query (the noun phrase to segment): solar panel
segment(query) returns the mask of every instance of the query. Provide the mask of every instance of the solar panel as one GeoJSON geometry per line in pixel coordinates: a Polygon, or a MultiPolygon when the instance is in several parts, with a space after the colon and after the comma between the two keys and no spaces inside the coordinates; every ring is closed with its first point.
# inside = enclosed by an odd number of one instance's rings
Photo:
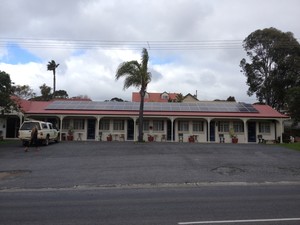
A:
{"type": "MultiPolygon", "coordinates": [[[[239,102],[207,102],[185,103],[162,103],[150,102],[152,103],[144,102],[144,111],[154,111],[187,112],[254,112],[258,111],[250,104],[239,102]]],[[[104,102],[82,101],[54,101],[46,107],[46,110],[113,110],[120,111],[124,110],[135,111],[139,110],[140,104],[139,102],[104,102]]]]}

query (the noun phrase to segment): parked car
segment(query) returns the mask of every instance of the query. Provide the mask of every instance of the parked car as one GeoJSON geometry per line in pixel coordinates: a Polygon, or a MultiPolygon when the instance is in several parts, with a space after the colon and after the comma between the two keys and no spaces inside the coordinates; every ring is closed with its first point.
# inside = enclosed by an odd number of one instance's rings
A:
{"type": "Polygon", "coordinates": [[[41,144],[48,145],[50,141],[53,141],[58,142],[59,140],[59,131],[55,128],[53,127],[52,123],[40,121],[35,121],[31,120],[33,121],[24,121],[21,126],[19,130],[19,139],[22,141],[23,145],[29,144],[27,143],[30,142],[31,136],[31,132],[32,128],[36,126],[38,130],[38,139],[41,144]]]}

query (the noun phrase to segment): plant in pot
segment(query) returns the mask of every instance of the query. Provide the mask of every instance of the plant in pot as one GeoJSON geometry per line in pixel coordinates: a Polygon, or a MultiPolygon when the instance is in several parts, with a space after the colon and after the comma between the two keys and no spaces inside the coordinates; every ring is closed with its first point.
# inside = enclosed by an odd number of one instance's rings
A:
{"type": "Polygon", "coordinates": [[[190,142],[195,142],[194,136],[192,135],[191,136],[190,135],[188,139],[189,141],[190,142]]]}
{"type": "Polygon", "coordinates": [[[236,134],[235,133],[233,128],[230,128],[229,134],[232,140],[232,143],[238,143],[238,139],[236,134]]]}
{"type": "Polygon", "coordinates": [[[152,135],[148,134],[148,140],[149,142],[153,142],[154,141],[154,137],[152,135]]]}
{"type": "Polygon", "coordinates": [[[69,127],[67,137],[68,142],[69,141],[71,141],[75,138],[73,136],[74,132],[73,127],[69,127]]]}
{"type": "Polygon", "coordinates": [[[112,135],[110,133],[107,137],[107,141],[112,141],[112,135]]]}

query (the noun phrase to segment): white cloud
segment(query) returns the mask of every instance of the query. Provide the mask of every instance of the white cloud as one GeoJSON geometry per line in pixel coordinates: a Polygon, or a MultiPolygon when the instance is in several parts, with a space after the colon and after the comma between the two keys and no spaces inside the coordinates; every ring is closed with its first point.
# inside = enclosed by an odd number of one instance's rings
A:
{"type": "Polygon", "coordinates": [[[0,45],[0,70],[4,70],[11,75],[11,79],[17,84],[29,84],[38,94],[40,85],[44,83],[52,88],[52,71],[47,71],[46,64],[52,59],[61,65],[57,68],[57,89],[66,90],[70,96],[83,95],[88,95],[94,100],[103,100],[119,97],[130,101],[132,91],[138,91],[133,88],[123,91],[123,79],[115,81],[115,71],[121,62],[132,60],[140,60],[142,47],[147,47],[149,51],[150,61],[149,67],[154,77],[147,90],[160,92],[167,91],[185,94],[198,92],[198,97],[203,100],[224,99],[232,95],[239,101],[254,102],[256,98],[247,96],[247,90],[246,79],[240,71],[239,62],[245,55],[240,42],[255,30],[273,26],[285,32],[292,31],[297,39],[300,35],[300,29],[296,21],[300,20],[299,8],[300,2],[296,0],[269,0],[263,1],[217,0],[213,1],[207,0],[155,0],[151,1],[143,0],[95,0],[91,1],[71,0],[64,1],[16,0],[2,0],[0,11],[0,24],[1,28],[0,45]],[[9,63],[9,57],[15,52],[10,52],[4,45],[9,42],[18,43],[32,54],[41,59],[39,63],[29,61],[23,64],[15,64],[9,63]],[[192,45],[194,41],[200,41],[204,47],[200,48],[193,46],[186,50],[187,45],[192,45]],[[225,40],[241,41],[231,49],[225,40]],[[208,47],[208,41],[217,41],[217,46],[213,49],[208,47]],[[155,50],[155,46],[160,46],[165,50],[155,50]],[[23,41],[34,40],[30,45],[23,41]],[[182,50],[175,50],[182,47],[182,50]]]}

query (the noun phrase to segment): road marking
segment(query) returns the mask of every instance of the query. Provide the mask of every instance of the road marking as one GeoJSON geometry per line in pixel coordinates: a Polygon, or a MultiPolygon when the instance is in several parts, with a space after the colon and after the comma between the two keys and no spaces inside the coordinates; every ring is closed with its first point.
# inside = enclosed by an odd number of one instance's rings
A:
{"type": "Polygon", "coordinates": [[[181,225],[185,225],[202,224],[218,224],[227,223],[225,224],[234,223],[247,223],[264,222],[275,222],[292,221],[300,221],[300,218],[280,218],[276,219],[261,219],[243,220],[232,220],[214,221],[207,221],[189,222],[180,222],[177,224],[181,225]]]}

